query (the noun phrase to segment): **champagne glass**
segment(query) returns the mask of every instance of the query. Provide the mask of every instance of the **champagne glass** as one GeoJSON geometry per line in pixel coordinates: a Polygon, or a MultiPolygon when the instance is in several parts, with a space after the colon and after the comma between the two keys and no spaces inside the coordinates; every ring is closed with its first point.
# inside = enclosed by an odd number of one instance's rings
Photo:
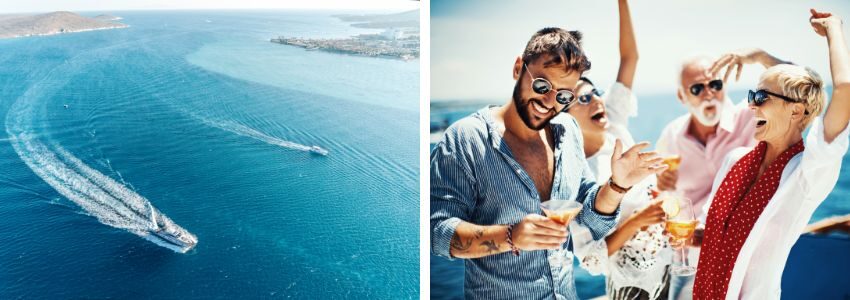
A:
{"type": "Polygon", "coordinates": [[[666,231],[673,238],[675,243],[683,245],[680,247],[681,261],[681,265],[673,265],[671,274],[682,276],[688,276],[696,273],[696,268],[689,265],[687,255],[685,251],[687,242],[693,237],[698,222],[695,217],[691,200],[676,193],[665,193],[662,207],[667,215],[667,220],[665,224],[666,231]]]}

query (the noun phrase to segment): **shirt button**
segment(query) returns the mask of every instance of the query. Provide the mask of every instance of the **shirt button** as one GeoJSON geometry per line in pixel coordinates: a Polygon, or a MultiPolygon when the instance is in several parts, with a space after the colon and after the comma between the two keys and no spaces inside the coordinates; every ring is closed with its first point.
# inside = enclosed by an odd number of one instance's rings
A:
{"type": "Polygon", "coordinates": [[[516,169],[516,173],[519,174],[523,173],[522,172],[520,169],[516,169]]]}

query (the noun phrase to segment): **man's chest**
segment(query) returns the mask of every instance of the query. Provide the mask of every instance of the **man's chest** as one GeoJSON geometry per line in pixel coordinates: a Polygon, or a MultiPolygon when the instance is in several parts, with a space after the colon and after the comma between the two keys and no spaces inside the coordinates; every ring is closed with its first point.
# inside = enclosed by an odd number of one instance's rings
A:
{"type": "Polygon", "coordinates": [[[538,188],[547,187],[551,188],[553,174],[554,172],[554,156],[551,148],[542,146],[535,149],[521,148],[515,151],[515,159],[521,166],[530,178],[538,188]]]}

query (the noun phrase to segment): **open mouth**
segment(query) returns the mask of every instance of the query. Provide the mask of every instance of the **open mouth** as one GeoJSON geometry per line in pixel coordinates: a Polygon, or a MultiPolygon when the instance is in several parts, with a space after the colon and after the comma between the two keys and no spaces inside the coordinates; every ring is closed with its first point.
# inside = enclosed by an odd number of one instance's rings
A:
{"type": "Polygon", "coordinates": [[[591,116],[591,120],[598,123],[606,123],[607,121],[607,116],[604,110],[600,110],[591,116]]]}
{"type": "Polygon", "coordinates": [[[714,116],[712,115],[716,114],[716,106],[712,105],[710,106],[706,106],[703,110],[704,114],[707,116],[714,116]]]}
{"type": "Polygon", "coordinates": [[[759,128],[764,126],[767,122],[767,120],[762,118],[756,118],[756,128],[759,128]]]}
{"type": "Polygon", "coordinates": [[[543,104],[536,100],[531,100],[532,106],[539,114],[548,114],[551,110],[551,108],[548,108],[543,105],[543,104]]]}

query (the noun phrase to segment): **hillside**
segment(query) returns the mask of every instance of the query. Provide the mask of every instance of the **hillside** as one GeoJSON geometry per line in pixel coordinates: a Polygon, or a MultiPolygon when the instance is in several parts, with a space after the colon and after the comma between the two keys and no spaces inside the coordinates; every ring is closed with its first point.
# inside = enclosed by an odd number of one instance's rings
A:
{"type": "Polygon", "coordinates": [[[0,16],[0,38],[10,38],[30,36],[47,35],[104,29],[120,28],[129,27],[125,24],[105,21],[86,17],[71,12],[63,11],[36,15],[4,15],[0,16]]]}

